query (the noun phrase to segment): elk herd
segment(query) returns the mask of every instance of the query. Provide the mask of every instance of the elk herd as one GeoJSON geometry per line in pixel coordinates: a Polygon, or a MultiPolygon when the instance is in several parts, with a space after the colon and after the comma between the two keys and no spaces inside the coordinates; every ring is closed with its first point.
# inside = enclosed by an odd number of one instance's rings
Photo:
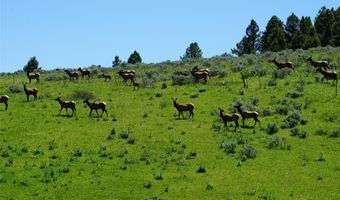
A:
{"type": "MultiPolygon", "coordinates": [[[[234,105],[234,107],[238,113],[226,113],[222,108],[218,108],[220,117],[223,122],[226,129],[228,129],[227,122],[235,122],[235,132],[239,125],[238,120],[242,117],[242,125],[245,126],[245,119],[253,119],[254,123],[253,128],[258,122],[261,127],[258,113],[256,111],[244,110],[241,104],[234,105]]],[[[322,82],[324,79],[331,80],[338,80],[337,72],[329,68],[329,61],[314,61],[311,56],[305,61],[309,62],[314,67],[315,71],[323,75],[322,82]]],[[[94,109],[96,111],[97,117],[101,116],[105,113],[108,118],[108,115],[105,101],[95,102],[90,102],[89,99],[85,99],[82,103],[87,105],[90,110],[89,116],[91,116],[94,109]],[[102,111],[99,116],[98,110],[102,111]]],[[[177,102],[177,98],[171,98],[174,106],[178,112],[178,120],[181,116],[184,119],[183,111],[189,111],[189,117],[194,118],[194,113],[193,111],[195,107],[193,103],[181,103],[177,102]]],[[[208,68],[200,68],[196,66],[188,70],[191,75],[193,76],[195,83],[199,83],[202,78],[205,84],[209,77],[210,72],[208,68]]],[[[119,70],[117,73],[122,79],[125,84],[129,79],[133,86],[133,90],[138,89],[140,85],[136,80],[136,72],[133,70],[128,70],[119,70]]],[[[92,74],[90,70],[86,69],[78,68],[78,71],[74,70],[72,71],[67,69],[63,70],[68,76],[70,81],[76,79],[81,75],[82,79],[86,78],[90,79],[92,74]]],[[[71,116],[76,115],[76,104],[75,100],[63,101],[59,95],[55,100],[60,104],[59,116],[64,108],[68,114],[68,109],[72,110],[71,116]]],[[[23,88],[26,95],[27,101],[29,101],[29,97],[33,96],[35,101],[37,99],[39,90],[36,88],[30,88],[26,87],[26,83],[23,82],[23,88]]],[[[282,69],[287,68],[295,71],[292,62],[278,62],[275,57],[274,59],[270,60],[278,69],[282,69]]],[[[26,72],[29,83],[34,79],[39,83],[40,77],[40,73],[32,71],[26,72]]],[[[5,103],[5,110],[7,110],[9,97],[8,95],[0,95],[0,103],[5,103]]],[[[104,82],[113,80],[112,79],[111,75],[103,73],[97,76],[100,78],[105,78],[104,82]]]]}

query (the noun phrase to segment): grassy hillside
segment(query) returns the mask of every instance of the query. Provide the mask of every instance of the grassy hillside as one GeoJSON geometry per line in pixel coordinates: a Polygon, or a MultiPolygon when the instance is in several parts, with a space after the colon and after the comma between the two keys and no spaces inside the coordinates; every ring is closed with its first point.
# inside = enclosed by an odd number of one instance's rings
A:
{"type": "Polygon", "coordinates": [[[335,83],[331,81],[321,83],[319,74],[315,73],[311,65],[304,60],[311,55],[314,59],[329,59],[331,67],[340,69],[340,48],[318,48],[306,51],[271,53],[233,58],[228,56],[184,62],[167,62],[155,64],[128,66],[137,70],[137,79],[142,87],[134,92],[131,85],[124,85],[116,73],[117,69],[93,68],[92,71],[98,74],[104,71],[114,76],[114,80],[110,82],[98,79],[71,81],[65,80],[65,73],[58,71],[43,72],[40,83],[33,82],[27,87],[38,87],[38,100],[26,102],[26,97],[22,90],[21,81],[28,81],[24,73],[0,75],[0,93],[10,95],[8,111],[4,111],[4,105],[0,103],[0,199],[271,199],[340,199],[339,185],[340,177],[340,94],[335,98],[335,83]],[[228,112],[235,111],[233,105],[237,102],[242,102],[245,108],[259,111],[261,126],[251,127],[253,120],[246,120],[246,126],[234,132],[232,126],[225,130],[219,116],[218,107],[222,107],[228,112]],[[81,95],[94,95],[93,100],[106,100],[109,117],[88,117],[89,109],[82,102],[81,95]],[[193,84],[191,78],[177,74],[196,65],[209,67],[213,75],[206,84],[193,84]],[[177,112],[172,104],[171,97],[178,97],[178,102],[192,102],[195,106],[193,119],[177,120],[177,112]],[[60,105],[54,100],[59,95],[64,99],[73,98],[77,104],[77,117],[68,117],[65,110],[58,116],[60,105]],[[281,61],[290,60],[294,63],[295,72],[277,71],[269,59],[276,57],[281,61]],[[241,73],[248,77],[248,88],[243,87],[241,73]]]}

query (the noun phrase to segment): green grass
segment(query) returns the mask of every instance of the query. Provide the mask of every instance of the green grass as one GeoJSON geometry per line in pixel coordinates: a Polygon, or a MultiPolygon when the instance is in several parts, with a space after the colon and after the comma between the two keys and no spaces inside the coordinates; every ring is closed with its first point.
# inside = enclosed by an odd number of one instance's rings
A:
{"type": "MultiPolygon", "coordinates": [[[[35,101],[26,102],[26,96],[22,93],[10,93],[6,90],[13,84],[13,75],[6,74],[0,75],[0,93],[7,93],[10,97],[8,110],[4,112],[4,105],[0,103],[0,199],[141,199],[156,197],[170,199],[340,199],[339,185],[340,175],[340,140],[333,131],[340,129],[340,96],[335,97],[335,85],[330,81],[324,83],[316,82],[314,72],[304,73],[309,65],[302,60],[308,55],[331,60],[332,65],[339,67],[339,48],[320,48],[306,51],[272,53],[258,56],[245,56],[240,58],[218,57],[185,63],[177,62],[167,62],[149,65],[144,64],[136,66],[138,82],[142,83],[146,72],[153,71],[159,72],[147,84],[134,92],[132,86],[126,85],[116,76],[112,82],[106,82],[102,79],[80,80],[71,82],[60,80],[46,81],[48,74],[63,76],[63,72],[43,72],[40,84],[33,81],[28,87],[37,87],[39,98],[35,101]],[[231,112],[233,103],[241,100],[249,105],[253,102],[260,113],[261,128],[239,128],[235,134],[232,126],[226,131],[219,117],[218,107],[223,107],[226,112],[231,112]],[[106,100],[109,117],[88,117],[89,109],[82,103],[82,99],[75,99],[77,104],[77,117],[66,117],[66,110],[58,117],[60,106],[54,99],[59,95],[65,100],[76,90],[90,91],[95,95],[94,100],[106,100]],[[190,68],[196,62],[208,66],[218,67],[228,73],[223,77],[211,77],[207,85],[186,84],[181,86],[173,85],[171,79],[172,72],[190,68]],[[268,81],[272,79],[273,66],[266,61],[271,55],[289,59],[298,64],[296,72],[277,80],[277,86],[268,86],[268,81]],[[281,126],[287,115],[275,113],[276,108],[283,104],[287,104],[288,116],[298,107],[302,118],[308,122],[304,125],[298,124],[298,129],[307,133],[307,138],[291,137],[291,128],[282,129],[281,126]],[[233,66],[240,65],[251,68],[259,58],[263,67],[267,69],[267,75],[260,77],[261,89],[258,77],[251,77],[248,81],[249,88],[244,89],[240,73],[231,71],[233,66]],[[178,97],[178,102],[192,102],[195,106],[193,119],[177,120],[177,112],[172,104],[171,97],[178,97]],[[304,82],[303,96],[286,96],[289,91],[296,91],[300,77],[300,73],[304,82]],[[256,157],[247,159],[242,154],[244,148],[250,145],[255,148],[256,157]],[[220,145],[226,141],[236,141],[235,153],[228,152],[220,145]],[[278,129],[277,133],[267,134],[266,125],[275,123],[278,129]],[[276,134],[280,145],[268,148],[268,144],[276,134]],[[282,137],[290,147],[281,147],[282,137]],[[266,108],[270,115],[263,116],[262,111],[266,108]],[[196,172],[200,167],[205,169],[205,173],[196,172]],[[332,131],[333,137],[327,136],[332,131]]],[[[19,73],[14,81],[21,88],[21,81],[27,81],[23,73],[19,73]]],[[[246,120],[246,125],[253,125],[253,120],[246,120]]],[[[114,70],[110,69],[109,74],[115,74],[114,70]]]]}

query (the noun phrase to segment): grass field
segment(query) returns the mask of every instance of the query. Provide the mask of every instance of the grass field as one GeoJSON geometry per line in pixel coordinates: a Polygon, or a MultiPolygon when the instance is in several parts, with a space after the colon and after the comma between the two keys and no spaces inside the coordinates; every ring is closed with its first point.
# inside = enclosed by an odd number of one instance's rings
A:
{"type": "MultiPolygon", "coordinates": [[[[335,199],[340,199],[340,94],[335,98],[335,85],[334,81],[320,82],[320,75],[314,72],[312,66],[304,60],[311,55],[315,58],[330,60],[331,67],[340,68],[340,48],[318,48],[306,51],[271,53],[254,56],[249,55],[238,58],[220,57],[184,62],[167,62],[155,64],[141,64],[133,67],[137,72],[137,79],[141,84],[141,89],[134,91],[129,84],[123,84],[116,74],[110,83],[98,78],[72,81],[64,80],[64,73],[59,71],[43,71],[40,83],[33,82],[27,86],[39,88],[38,99],[27,102],[24,92],[12,93],[17,89],[22,89],[22,81],[28,82],[24,73],[12,74],[1,74],[0,79],[0,93],[10,95],[8,111],[4,111],[4,105],[0,103],[0,199],[335,199]],[[242,102],[245,107],[256,110],[260,113],[261,126],[251,127],[253,120],[246,120],[246,127],[240,127],[235,133],[232,126],[225,130],[219,116],[218,107],[222,107],[228,112],[234,111],[234,102],[242,102]],[[207,84],[192,84],[174,85],[177,79],[171,75],[176,71],[183,71],[197,64],[209,67],[218,75],[210,78],[207,84]],[[95,95],[92,100],[104,100],[107,104],[109,117],[88,117],[89,108],[82,103],[83,99],[78,98],[82,93],[95,95]],[[171,97],[178,97],[178,102],[192,102],[195,106],[193,119],[177,120],[177,112],[172,103],[171,97]],[[73,97],[77,105],[77,117],[69,117],[64,110],[58,117],[60,105],[54,100],[59,94],[64,100],[73,97]],[[295,65],[295,72],[278,72],[267,60],[274,57],[291,60],[295,65]],[[248,88],[243,88],[241,73],[249,74],[248,88]],[[285,78],[273,78],[281,75],[285,78]],[[262,72],[254,75],[257,70],[262,72]]],[[[113,75],[116,69],[93,68],[96,72],[105,71],[113,75]]]]}

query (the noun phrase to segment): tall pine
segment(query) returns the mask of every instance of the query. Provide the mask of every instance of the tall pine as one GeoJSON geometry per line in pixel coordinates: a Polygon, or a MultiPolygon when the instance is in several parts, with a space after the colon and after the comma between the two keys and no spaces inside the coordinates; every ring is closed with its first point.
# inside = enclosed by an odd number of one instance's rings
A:
{"type": "Polygon", "coordinates": [[[287,47],[290,48],[294,49],[301,48],[302,46],[300,47],[295,43],[297,38],[301,37],[301,31],[299,34],[299,29],[300,21],[298,17],[293,13],[287,18],[287,19],[285,27],[285,36],[287,44],[287,47]],[[293,41],[294,38],[294,43],[293,41]]]}
{"type": "Polygon", "coordinates": [[[324,46],[330,45],[334,45],[335,40],[334,39],[334,31],[335,23],[334,10],[332,9],[327,9],[326,7],[322,7],[319,11],[318,14],[315,19],[315,26],[316,30],[321,42],[321,45],[324,46]]]}
{"type": "Polygon", "coordinates": [[[339,47],[340,45],[340,7],[338,7],[334,12],[335,21],[334,30],[334,45],[339,47]]]}
{"type": "Polygon", "coordinates": [[[308,48],[320,46],[320,42],[317,32],[316,34],[316,30],[313,25],[310,17],[302,17],[300,21],[300,32],[302,33],[303,37],[304,38],[301,38],[303,42],[302,47],[304,49],[308,49],[308,48]]]}
{"type": "Polygon", "coordinates": [[[269,51],[273,51],[275,52],[280,51],[286,48],[285,32],[284,31],[283,22],[276,16],[272,16],[268,23],[267,24],[266,29],[263,33],[261,40],[261,44],[262,52],[269,51]]]}

